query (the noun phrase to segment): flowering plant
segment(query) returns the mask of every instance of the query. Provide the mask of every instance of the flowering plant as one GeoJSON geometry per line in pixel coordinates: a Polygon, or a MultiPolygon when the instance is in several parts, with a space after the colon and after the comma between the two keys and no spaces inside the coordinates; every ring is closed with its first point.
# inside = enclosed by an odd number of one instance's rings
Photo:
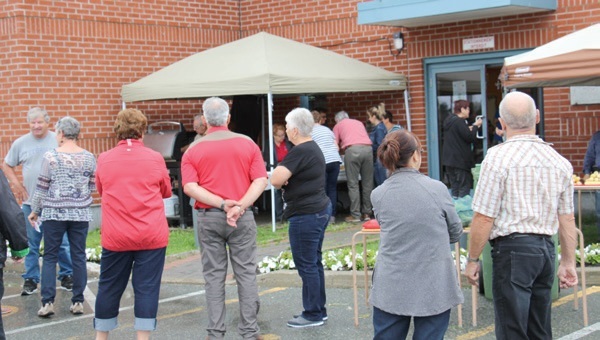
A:
{"type": "MultiPolygon", "coordinates": [[[[596,243],[588,245],[584,249],[584,253],[585,263],[588,265],[596,265],[600,264],[600,243],[596,243]]],[[[576,260],[580,265],[581,261],[579,251],[576,251],[576,260]]]]}
{"type": "MultiPolygon", "coordinates": [[[[335,271],[347,271],[352,270],[351,251],[351,247],[347,247],[323,252],[323,257],[322,262],[324,269],[335,271]]],[[[277,257],[266,256],[258,265],[258,269],[260,273],[266,273],[277,270],[286,269],[296,269],[292,257],[290,250],[281,252],[277,257]]],[[[586,264],[591,265],[596,265],[600,264],[600,243],[591,244],[584,248],[584,255],[586,264]]],[[[367,249],[367,266],[370,270],[374,268],[378,252],[371,249],[367,249]]],[[[460,261],[460,269],[464,272],[467,262],[468,251],[461,247],[459,251],[460,261]]],[[[356,262],[357,270],[363,270],[363,253],[361,251],[356,253],[356,262]]],[[[578,249],[575,256],[578,263],[581,261],[578,249]]],[[[455,258],[455,252],[451,251],[453,259],[455,258]]],[[[560,246],[559,249],[559,257],[560,255],[560,246]]]]}
{"type": "Polygon", "coordinates": [[[101,246],[99,246],[95,248],[86,248],[85,252],[87,261],[99,263],[101,258],[102,249],[101,246]]]}
{"type": "MultiPolygon", "coordinates": [[[[324,269],[335,271],[347,271],[352,270],[352,254],[350,246],[333,250],[323,252],[322,261],[324,269]]],[[[261,273],[268,273],[272,271],[286,269],[295,269],[295,265],[293,261],[291,251],[287,250],[280,253],[277,257],[265,256],[258,264],[258,271],[261,273]]],[[[367,249],[367,269],[373,269],[374,267],[379,250],[367,249]]],[[[467,250],[460,248],[460,254],[461,270],[464,270],[467,262],[467,250]]],[[[363,253],[361,251],[356,253],[356,264],[357,270],[363,270],[363,253]]],[[[454,251],[452,253],[454,258],[454,251]]]]}

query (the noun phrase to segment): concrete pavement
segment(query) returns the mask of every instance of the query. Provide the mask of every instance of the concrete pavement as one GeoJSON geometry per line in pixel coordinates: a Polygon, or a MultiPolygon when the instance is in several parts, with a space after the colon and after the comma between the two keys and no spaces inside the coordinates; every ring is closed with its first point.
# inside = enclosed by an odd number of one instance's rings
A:
{"type": "MultiPolygon", "coordinates": [[[[291,329],[286,326],[286,321],[302,309],[300,279],[295,271],[281,271],[259,275],[259,287],[261,298],[261,310],[259,316],[259,324],[266,339],[372,339],[371,308],[365,305],[364,288],[359,288],[359,327],[354,327],[353,321],[354,311],[350,272],[326,272],[329,319],[324,326],[307,329],[291,329]]],[[[19,266],[9,265],[5,269],[5,295],[2,304],[13,308],[13,312],[3,316],[8,339],[89,339],[95,337],[92,325],[93,309],[97,287],[96,266],[90,265],[90,275],[86,294],[85,315],[73,316],[68,311],[71,293],[58,289],[55,307],[56,315],[48,319],[38,318],[36,313],[40,306],[40,293],[29,296],[20,296],[21,270],[19,266]]],[[[171,257],[165,267],[161,289],[158,328],[151,336],[155,339],[202,339],[205,335],[206,315],[204,291],[199,254],[195,252],[183,256],[171,257]]],[[[598,332],[592,327],[584,329],[591,333],[582,337],[572,335],[583,329],[582,304],[579,299],[579,310],[574,310],[572,290],[563,290],[553,306],[553,321],[554,339],[568,336],[572,339],[583,338],[587,339],[600,338],[600,288],[593,286],[599,284],[595,274],[588,274],[588,305],[589,325],[596,325],[598,332]]],[[[452,312],[450,326],[446,335],[446,339],[493,339],[493,303],[480,295],[477,308],[478,320],[477,326],[471,326],[471,289],[463,289],[465,297],[463,312],[463,327],[458,327],[458,315],[456,307],[452,312]]],[[[133,320],[133,291],[129,285],[121,301],[119,328],[110,334],[113,339],[134,339],[133,320]]],[[[239,313],[235,280],[226,285],[227,312],[226,323],[228,332],[225,339],[240,339],[236,331],[239,313]]],[[[327,233],[323,248],[333,248],[350,244],[352,236],[361,227],[357,225],[346,230],[327,233]]],[[[267,255],[275,256],[290,246],[286,242],[260,247],[259,259],[267,255]]]]}

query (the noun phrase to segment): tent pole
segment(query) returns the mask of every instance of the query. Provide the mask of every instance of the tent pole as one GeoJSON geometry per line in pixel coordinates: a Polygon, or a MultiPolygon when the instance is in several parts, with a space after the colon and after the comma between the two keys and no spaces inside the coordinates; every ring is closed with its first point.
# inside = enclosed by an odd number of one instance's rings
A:
{"type": "Polygon", "coordinates": [[[274,162],[273,153],[274,152],[273,145],[273,99],[271,91],[267,94],[268,106],[268,133],[269,137],[268,141],[269,149],[269,167],[270,171],[269,176],[269,184],[271,187],[271,207],[272,227],[272,231],[275,232],[276,230],[275,202],[275,189],[270,183],[270,176],[274,168],[273,167],[274,162]]]}
{"type": "Polygon", "coordinates": [[[412,131],[411,118],[409,102],[408,94],[408,90],[406,88],[404,91],[404,97],[406,112],[406,119],[407,129],[408,131],[412,131]]]}

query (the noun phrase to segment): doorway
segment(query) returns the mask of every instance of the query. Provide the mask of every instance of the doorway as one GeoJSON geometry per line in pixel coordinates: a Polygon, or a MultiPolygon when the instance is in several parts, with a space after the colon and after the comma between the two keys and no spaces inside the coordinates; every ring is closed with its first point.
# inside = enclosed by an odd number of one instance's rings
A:
{"type": "MultiPolygon", "coordinates": [[[[467,100],[470,104],[470,115],[467,120],[469,124],[473,123],[477,117],[481,117],[484,121],[472,148],[476,164],[481,163],[488,149],[499,142],[494,136],[498,117],[498,105],[502,98],[502,88],[498,79],[505,57],[524,52],[520,50],[445,57],[424,59],[426,85],[425,89],[426,107],[428,173],[430,177],[443,181],[445,173],[441,163],[441,152],[444,139],[442,126],[444,121],[448,115],[453,113],[454,102],[458,100],[467,100]]],[[[521,91],[530,93],[534,98],[541,113],[541,89],[526,89],[521,91]]]]}

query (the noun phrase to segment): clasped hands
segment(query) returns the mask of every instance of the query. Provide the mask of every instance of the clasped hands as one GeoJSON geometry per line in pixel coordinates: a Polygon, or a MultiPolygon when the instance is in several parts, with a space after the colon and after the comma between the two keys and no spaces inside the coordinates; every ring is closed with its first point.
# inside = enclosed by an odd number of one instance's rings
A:
{"type": "Polygon", "coordinates": [[[241,202],[229,199],[225,199],[224,210],[227,214],[227,224],[233,227],[237,227],[237,220],[243,215],[245,211],[242,207],[241,202]]]}

